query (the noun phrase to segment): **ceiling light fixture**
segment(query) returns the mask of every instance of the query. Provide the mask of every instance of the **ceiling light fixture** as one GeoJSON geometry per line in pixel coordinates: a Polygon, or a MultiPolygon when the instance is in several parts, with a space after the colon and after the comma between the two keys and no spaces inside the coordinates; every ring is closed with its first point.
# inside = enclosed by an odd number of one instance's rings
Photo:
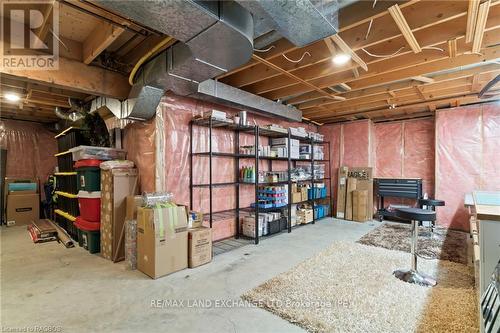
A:
{"type": "Polygon", "coordinates": [[[337,65],[343,65],[347,63],[351,58],[352,57],[348,54],[343,53],[339,53],[332,58],[333,63],[337,65]]]}
{"type": "Polygon", "coordinates": [[[18,102],[20,100],[20,96],[14,93],[6,93],[4,96],[5,99],[11,102],[18,102]]]}

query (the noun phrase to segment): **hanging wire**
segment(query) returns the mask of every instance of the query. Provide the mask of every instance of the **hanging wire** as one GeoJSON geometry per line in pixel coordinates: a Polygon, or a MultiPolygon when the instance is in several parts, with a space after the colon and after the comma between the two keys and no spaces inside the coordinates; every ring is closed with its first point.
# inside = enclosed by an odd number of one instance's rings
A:
{"type": "Polygon", "coordinates": [[[444,49],[437,47],[431,46],[427,46],[429,47],[422,47],[422,50],[426,49],[437,50],[443,52],[444,52],[444,49]]]}
{"type": "Polygon", "coordinates": [[[267,52],[272,49],[276,47],[273,45],[272,45],[266,49],[255,49],[254,47],[253,51],[258,52],[267,52]]]}
{"type": "Polygon", "coordinates": [[[370,56],[377,58],[387,58],[392,57],[400,53],[405,47],[404,46],[392,54],[386,55],[379,55],[371,53],[365,49],[364,48],[360,49],[362,50],[367,54],[370,56]]]}
{"type": "Polygon", "coordinates": [[[367,32],[365,36],[365,40],[367,39],[371,30],[371,28],[373,23],[373,19],[371,19],[369,24],[367,32]]]}
{"type": "Polygon", "coordinates": [[[312,55],[308,52],[305,52],[301,57],[301,58],[297,60],[293,60],[289,58],[284,54],[282,54],[285,59],[293,63],[298,63],[302,61],[306,55],[310,56],[312,55]]]}

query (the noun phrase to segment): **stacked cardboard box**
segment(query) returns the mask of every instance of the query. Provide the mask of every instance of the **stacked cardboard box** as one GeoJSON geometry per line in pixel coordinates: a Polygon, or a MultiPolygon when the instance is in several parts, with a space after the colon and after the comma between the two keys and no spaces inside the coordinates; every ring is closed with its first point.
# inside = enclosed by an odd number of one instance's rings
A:
{"type": "Polygon", "coordinates": [[[142,272],[155,279],[162,276],[187,268],[188,264],[188,239],[186,207],[173,205],[168,207],[158,208],[139,207],[137,218],[137,268],[142,272]]]}
{"type": "Polygon", "coordinates": [[[296,184],[292,184],[292,203],[296,203],[301,202],[308,200],[308,187],[305,185],[299,186],[296,184]]]}
{"type": "Polygon", "coordinates": [[[304,208],[297,210],[296,216],[297,214],[296,223],[299,224],[304,224],[311,223],[313,220],[313,209],[311,208],[304,208]]]}
{"type": "Polygon", "coordinates": [[[210,262],[212,259],[212,233],[210,228],[204,227],[196,227],[198,228],[188,229],[188,267],[192,268],[200,266],[210,262]]]}
{"type": "Polygon", "coordinates": [[[16,224],[17,225],[27,225],[39,219],[39,210],[40,200],[37,188],[38,181],[35,179],[5,178],[5,189],[4,191],[6,195],[6,220],[8,225],[16,224]],[[12,186],[9,185],[14,183],[27,185],[31,185],[35,189],[17,190],[12,190],[12,186]]]}
{"type": "Polygon", "coordinates": [[[339,177],[337,201],[337,218],[342,218],[348,220],[352,220],[362,222],[373,219],[373,185],[372,168],[368,167],[350,167],[342,166],[339,170],[339,177]]]}

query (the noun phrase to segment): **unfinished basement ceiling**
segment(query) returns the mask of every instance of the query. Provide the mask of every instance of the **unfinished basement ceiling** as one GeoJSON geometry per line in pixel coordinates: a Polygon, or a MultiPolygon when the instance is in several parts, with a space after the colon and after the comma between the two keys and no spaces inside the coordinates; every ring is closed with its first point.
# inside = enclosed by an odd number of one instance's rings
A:
{"type": "MultiPolygon", "coordinates": [[[[220,82],[242,90],[301,110],[305,117],[324,123],[370,118],[376,121],[427,116],[432,116],[436,109],[481,102],[477,95],[485,85],[500,72],[500,1],[487,1],[481,4],[484,12],[488,12],[484,27],[469,23],[478,18],[472,16],[467,1],[361,1],[341,0],[335,1],[310,1],[317,8],[326,8],[333,2],[338,8],[338,35],[300,47],[282,37],[276,23],[263,20],[254,24],[254,54],[249,62],[217,77],[220,82]],[[353,51],[351,60],[343,65],[334,65],[331,60],[335,54],[347,51],[353,51]],[[410,29],[399,28],[393,15],[399,21],[403,18],[410,29]],[[391,8],[398,4],[401,15],[391,8]],[[421,50],[414,53],[415,45],[414,40],[421,50]],[[478,46],[481,53],[472,53],[478,46]]],[[[61,89],[88,99],[94,96],[105,96],[124,100],[131,89],[128,76],[140,58],[168,36],[155,28],[155,24],[145,25],[105,8],[96,2],[60,0],[54,4],[59,6],[61,30],[61,58],[64,62],[59,73],[27,73],[15,74],[2,70],[2,74],[14,74],[19,81],[35,83],[48,89],[61,89]]],[[[24,113],[20,107],[6,106],[10,117],[52,120],[49,110],[58,103],[29,108],[29,103],[23,103],[30,112],[24,113]]],[[[494,100],[499,98],[496,85],[485,100],[494,100]]]]}

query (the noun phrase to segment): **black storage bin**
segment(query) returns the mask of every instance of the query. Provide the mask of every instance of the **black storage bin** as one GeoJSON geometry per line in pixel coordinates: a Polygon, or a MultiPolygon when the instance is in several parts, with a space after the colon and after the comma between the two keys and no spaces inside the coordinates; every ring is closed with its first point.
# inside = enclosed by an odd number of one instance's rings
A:
{"type": "Polygon", "coordinates": [[[69,198],[62,195],[58,195],[57,204],[58,208],[63,211],[75,217],[79,216],[79,212],[78,199],[76,198],[69,198]]]}
{"type": "Polygon", "coordinates": [[[72,128],[65,131],[63,135],[57,137],[58,144],[58,148],[59,152],[64,152],[72,148],[82,145],[88,145],[89,143],[83,135],[81,130],[76,128],[72,128]]]}
{"type": "Polygon", "coordinates": [[[76,174],[66,175],[57,174],[56,177],[56,191],[66,192],[67,193],[76,195],[78,193],[77,180],[77,176],[76,174]]]}
{"type": "Polygon", "coordinates": [[[273,220],[275,221],[268,222],[268,234],[273,234],[278,233],[282,230],[280,229],[281,223],[281,219],[277,219],[279,220],[273,220]]]}
{"type": "Polygon", "coordinates": [[[74,171],[73,164],[72,155],[71,153],[67,153],[62,155],[57,156],[58,160],[58,165],[60,173],[61,172],[70,172],[74,171]]]}

